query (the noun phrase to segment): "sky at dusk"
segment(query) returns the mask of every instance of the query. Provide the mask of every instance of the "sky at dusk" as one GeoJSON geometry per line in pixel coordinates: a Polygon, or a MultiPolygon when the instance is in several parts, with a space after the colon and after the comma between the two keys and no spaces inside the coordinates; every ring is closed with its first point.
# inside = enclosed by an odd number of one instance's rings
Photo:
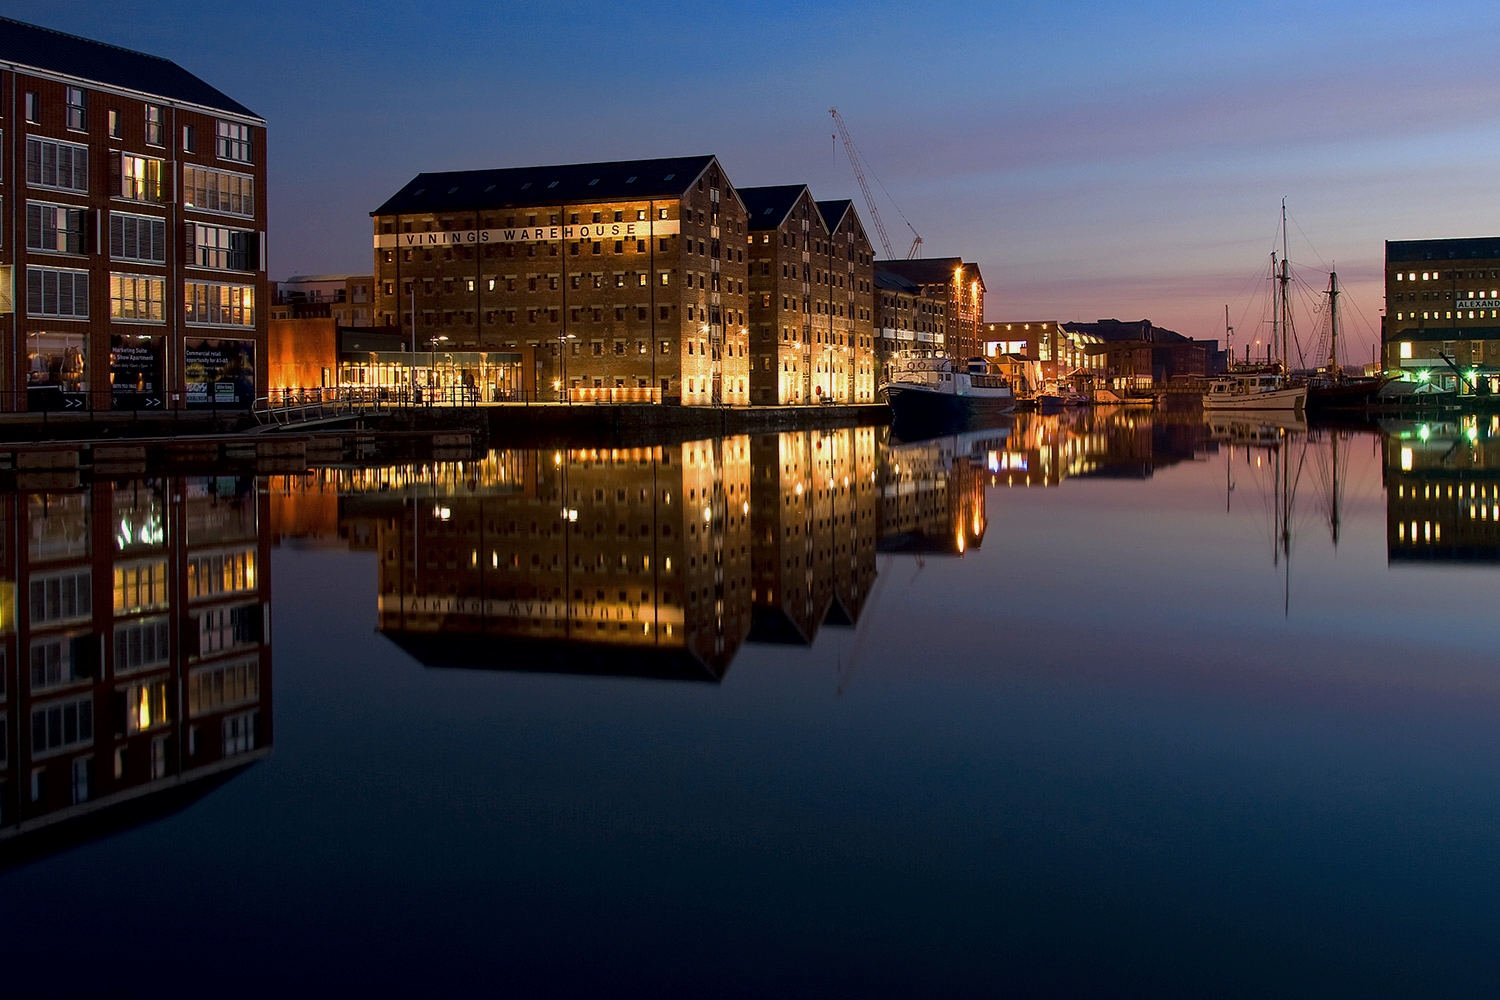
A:
{"type": "Polygon", "coordinates": [[[210,4],[0,1],[1,14],[172,58],[269,120],[271,276],[371,270],[369,212],[417,172],[715,153],[737,186],[807,182],[818,199],[860,196],[827,110],[837,106],[879,181],[870,181],[898,256],[911,242],[903,214],[924,238],[924,254],[977,260],[987,281],[987,319],[1147,319],[1190,336],[1220,337],[1227,303],[1241,344],[1263,314],[1264,276],[1285,196],[1292,218],[1291,260],[1315,289],[1335,262],[1348,294],[1349,361],[1368,361],[1380,318],[1383,240],[1500,235],[1495,179],[1500,160],[1500,8],[1492,3],[912,3],[728,4],[533,2],[210,4]]]}

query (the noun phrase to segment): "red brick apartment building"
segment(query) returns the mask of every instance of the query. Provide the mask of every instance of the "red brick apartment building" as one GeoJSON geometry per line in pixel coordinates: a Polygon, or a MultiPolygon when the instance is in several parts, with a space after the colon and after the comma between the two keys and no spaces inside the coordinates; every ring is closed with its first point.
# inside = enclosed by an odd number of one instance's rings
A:
{"type": "MultiPolygon", "coordinates": [[[[373,212],[376,324],[398,328],[414,350],[451,357],[486,399],[517,385],[534,399],[680,402],[685,405],[745,404],[750,401],[745,204],[714,156],[420,174],[373,212]]],[[[396,359],[362,377],[396,385],[410,374],[396,359]]]]}
{"type": "Polygon", "coordinates": [[[0,410],[145,409],[251,405],[264,379],[265,304],[269,301],[265,264],[266,172],[265,123],[258,115],[167,59],[0,18],[0,337],[0,410]]]}
{"type": "Polygon", "coordinates": [[[156,813],[206,790],[267,753],[271,740],[271,665],[269,644],[269,539],[265,498],[252,478],[186,477],[102,482],[83,488],[0,497],[0,650],[0,864],[66,842],[81,825],[95,830],[156,813]]]}

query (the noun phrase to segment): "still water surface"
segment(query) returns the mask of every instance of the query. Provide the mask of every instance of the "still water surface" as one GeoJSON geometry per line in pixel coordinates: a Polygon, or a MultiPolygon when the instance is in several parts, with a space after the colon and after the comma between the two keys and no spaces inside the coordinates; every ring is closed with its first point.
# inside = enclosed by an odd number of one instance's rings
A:
{"type": "Polygon", "coordinates": [[[715,439],[639,449],[496,449],[481,460],[255,479],[170,477],[5,495],[5,763],[0,772],[0,922],[10,992],[139,995],[367,990],[518,995],[1492,995],[1500,979],[1500,666],[1495,657],[1500,571],[1500,430],[1484,421],[1339,430],[1096,411],[903,445],[876,428],[715,439]]]}

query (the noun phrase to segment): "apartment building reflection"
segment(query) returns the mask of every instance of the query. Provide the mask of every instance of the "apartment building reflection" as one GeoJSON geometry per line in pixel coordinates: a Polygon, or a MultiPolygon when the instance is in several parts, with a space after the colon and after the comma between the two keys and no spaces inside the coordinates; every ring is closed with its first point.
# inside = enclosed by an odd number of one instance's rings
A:
{"type": "Polygon", "coordinates": [[[379,628],[425,665],[720,680],[750,628],[750,441],[744,436],[634,449],[513,450],[496,452],[445,481],[442,475],[418,478],[390,492],[351,497],[344,510],[354,520],[376,515],[375,542],[379,557],[379,628]]]}
{"type": "Polygon", "coordinates": [[[1469,417],[1449,422],[1390,424],[1383,445],[1388,562],[1500,562],[1500,416],[1469,417]]]}
{"type": "Polygon", "coordinates": [[[799,431],[755,436],[751,444],[752,487],[752,642],[810,645],[823,624],[850,627],[857,623],[876,576],[877,493],[876,428],[866,427],[819,431],[799,431]]]}
{"type": "Polygon", "coordinates": [[[81,488],[0,496],[0,515],[11,529],[0,535],[0,649],[0,864],[170,811],[203,794],[268,752],[271,741],[268,548],[262,497],[251,478],[176,478],[97,482],[81,488]]]}

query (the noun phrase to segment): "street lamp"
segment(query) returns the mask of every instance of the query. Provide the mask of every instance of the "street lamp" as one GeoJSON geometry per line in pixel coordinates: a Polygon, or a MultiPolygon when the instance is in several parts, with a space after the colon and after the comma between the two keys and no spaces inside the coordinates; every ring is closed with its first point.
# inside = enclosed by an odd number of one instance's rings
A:
{"type": "MultiPolygon", "coordinates": [[[[576,335],[559,331],[560,378],[554,379],[554,388],[558,395],[559,402],[563,399],[567,378],[566,369],[567,347],[567,341],[578,339],[576,335]]],[[[571,403],[571,393],[566,396],[568,403],[571,403]]]]}
{"type": "Polygon", "coordinates": [[[436,335],[428,338],[429,346],[429,363],[427,377],[429,397],[437,389],[442,386],[434,384],[435,354],[439,343],[446,342],[449,338],[445,335],[436,335]]]}

